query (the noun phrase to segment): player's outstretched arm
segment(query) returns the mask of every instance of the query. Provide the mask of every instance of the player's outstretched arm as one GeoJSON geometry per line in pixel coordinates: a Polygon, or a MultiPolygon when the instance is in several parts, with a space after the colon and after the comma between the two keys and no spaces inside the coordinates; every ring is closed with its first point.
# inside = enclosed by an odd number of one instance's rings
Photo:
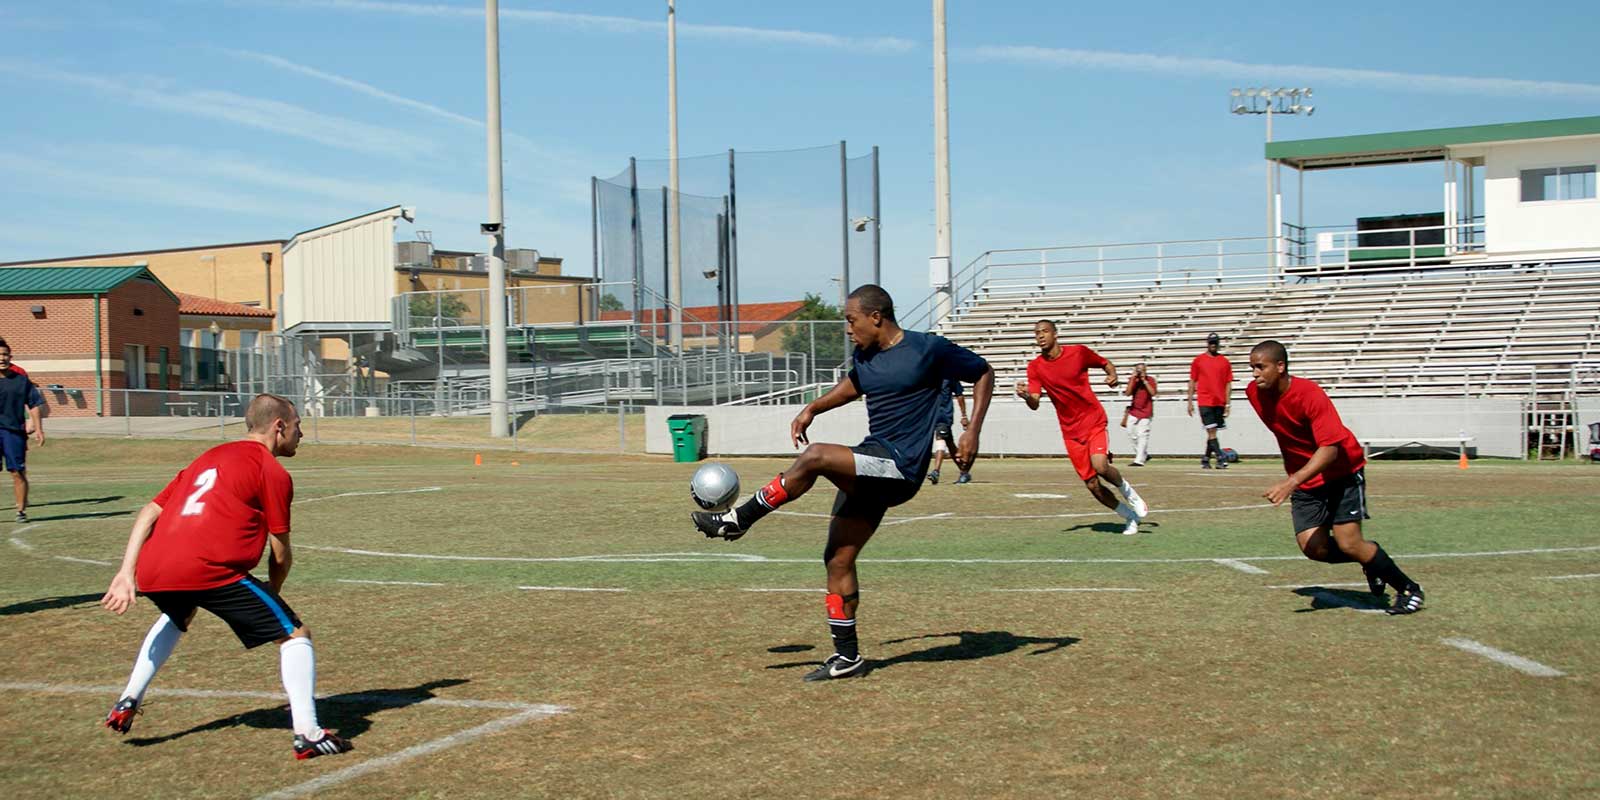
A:
{"type": "Polygon", "coordinates": [[[982,428],[993,394],[995,379],[993,368],[989,366],[982,376],[974,383],[972,412],[970,418],[970,424],[966,425],[958,443],[954,459],[962,470],[970,470],[979,452],[979,440],[982,428]]]}
{"type": "Polygon", "coordinates": [[[1105,382],[1108,387],[1116,387],[1119,383],[1119,377],[1114,363],[1108,359],[1105,363],[1103,367],[1105,374],[1105,382]]]}
{"type": "Polygon", "coordinates": [[[820,414],[846,404],[860,397],[861,393],[851,378],[847,376],[828,392],[805,406],[791,423],[791,444],[798,449],[801,444],[809,444],[806,432],[816,415],[820,414]]]}
{"type": "Polygon", "coordinates": [[[269,584],[274,592],[280,593],[292,565],[292,554],[288,531],[280,534],[269,534],[269,562],[268,566],[269,584]]]}
{"type": "Polygon", "coordinates": [[[150,502],[140,510],[132,527],[122,563],[100,603],[106,609],[120,615],[133,606],[137,592],[135,571],[139,555],[162,511],[162,507],[154,502],[150,502]]]}

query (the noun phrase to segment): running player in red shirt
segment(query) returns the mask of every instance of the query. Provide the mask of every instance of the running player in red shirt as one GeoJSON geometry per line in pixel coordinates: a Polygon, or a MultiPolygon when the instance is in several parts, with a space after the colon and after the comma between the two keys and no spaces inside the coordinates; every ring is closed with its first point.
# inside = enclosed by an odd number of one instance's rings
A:
{"type": "Polygon", "coordinates": [[[1039,408],[1041,392],[1050,394],[1068,454],[1078,475],[1095,498],[1125,518],[1124,535],[1137,534],[1139,520],[1148,514],[1148,505],[1110,462],[1106,415],[1090,384],[1087,373],[1090,367],[1104,368],[1106,384],[1115,388],[1119,382],[1114,364],[1083,345],[1062,346],[1057,340],[1057,326],[1053,320],[1041,320],[1034,325],[1034,335],[1041,354],[1027,365],[1027,381],[1016,384],[1016,393],[1033,411],[1039,408]],[[1118,487],[1127,503],[1120,503],[1101,482],[1101,477],[1118,487]]]}
{"type": "Polygon", "coordinates": [[[136,517],[121,567],[100,604],[119,616],[133,606],[137,593],[146,596],[162,613],[145,638],[124,693],[107,716],[105,726],[127,734],[149,684],[201,607],[225,620],[247,650],[272,641],[280,645],[281,676],[291,710],[297,760],[348,752],[352,744],[318,725],[315,706],[315,659],[309,632],[279,595],[292,563],[289,539],[293,480],[277,459],[295,456],[302,435],[299,416],[290,400],[266,394],[256,396],[246,410],[246,439],[209,449],[183,470],[136,517]],[[270,544],[267,584],[249,574],[270,544]]]}
{"type": "Polygon", "coordinates": [[[1377,542],[1363,539],[1362,520],[1369,518],[1365,504],[1364,451],[1356,437],[1346,428],[1323,389],[1308,379],[1289,376],[1287,350],[1279,341],[1266,340],[1255,346],[1249,355],[1253,381],[1246,388],[1247,398],[1260,418],[1277,439],[1288,477],[1268,489],[1263,496],[1276,505],[1291,499],[1293,525],[1299,547],[1309,559],[1330,563],[1360,562],[1372,593],[1381,597],[1386,583],[1398,592],[1390,614],[1410,614],[1423,608],[1423,589],[1400,570],[1377,542]]]}

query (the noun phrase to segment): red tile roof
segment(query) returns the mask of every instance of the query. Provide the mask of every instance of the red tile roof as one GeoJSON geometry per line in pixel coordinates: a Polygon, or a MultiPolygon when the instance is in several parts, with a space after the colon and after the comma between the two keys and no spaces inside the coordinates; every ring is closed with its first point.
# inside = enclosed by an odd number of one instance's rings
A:
{"type": "MultiPolygon", "coordinates": [[[[774,323],[790,318],[804,307],[804,301],[786,301],[782,302],[741,304],[738,308],[739,333],[757,334],[774,323]]],[[[722,321],[721,308],[716,306],[685,307],[686,320],[692,325],[696,322],[718,322],[722,321]]],[[[641,309],[640,322],[648,324],[655,324],[659,313],[661,322],[665,322],[670,318],[665,310],[652,308],[641,309]]],[[[601,320],[629,320],[634,317],[631,311],[602,311],[601,320]]]]}
{"type": "Polygon", "coordinates": [[[276,316],[275,312],[267,309],[180,292],[176,292],[180,302],[180,315],[187,315],[243,317],[271,318],[276,316]]]}

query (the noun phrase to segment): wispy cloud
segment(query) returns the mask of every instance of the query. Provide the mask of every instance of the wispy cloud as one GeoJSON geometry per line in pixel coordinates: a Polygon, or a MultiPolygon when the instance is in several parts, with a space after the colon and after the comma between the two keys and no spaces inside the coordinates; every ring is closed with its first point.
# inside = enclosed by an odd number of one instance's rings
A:
{"type": "Polygon", "coordinates": [[[237,57],[262,63],[279,69],[313,78],[400,106],[466,125],[482,128],[485,124],[480,120],[421,101],[395,94],[358,80],[322,71],[275,55],[243,50],[227,49],[223,51],[237,57]]]}
{"type": "Polygon", "coordinates": [[[966,54],[979,61],[1040,65],[1068,68],[1228,78],[1247,82],[1265,80],[1274,83],[1332,85],[1415,92],[1507,96],[1569,97],[1600,100],[1600,84],[1490,77],[1459,76],[1366,69],[1287,64],[1252,63],[1212,58],[1031,46],[982,46],[969,49],[966,54]]]}
{"type": "MultiPolygon", "coordinates": [[[[680,37],[711,39],[746,44],[778,44],[873,53],[903,53],[917,48],[917,42],[899,37],[859,37],[800,30],[684,22],[681,17],[676,26],[680,37]]],[[[618,34],[664,34],[666,21],[602,15],[501,7],[501,21],[537,23],[550,26],[618,34]]],[[[436,18],[462,18],[483,19],[482,7],[389,0],[247,0],[248,4],[265,4],[436,18]]]]}
{"type": "Polygon", "coordinates": [[[63,70],[26,61],[0,59],[0,73],[8,73],[26,80],[62,84],[91,90],[123,102],[142,107],[226,122],[342,149],[387,156],[412,156],[433,151],[433,145],[428,140],[387,127],[372,125],[315,111],[290,103],[220,90],[176,89],[156,82],[136,83],[131,81],[63,70]]]}

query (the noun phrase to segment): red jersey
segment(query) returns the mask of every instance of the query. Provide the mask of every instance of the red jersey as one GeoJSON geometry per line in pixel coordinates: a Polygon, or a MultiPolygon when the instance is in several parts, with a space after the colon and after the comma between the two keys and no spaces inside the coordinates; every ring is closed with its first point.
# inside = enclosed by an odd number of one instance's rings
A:
{"type": "Polygon", "coordinates": [[[1231,364],[1226,357],[1219,354],[1214,356],[1207,352],[1199,355],[1191,362],[1190,377],[1195,383],[1196,401],[1198,406],[1219,407],[1227,405],[1229,389],[1229,384],[1234,380],[1231,364]]]}
{"type": "Polygon", "coordinates": [[[1292,475],[1303,467],[1321,446],[1334,445],[1340,449],[1336,458],[1324,471],[1301,484],[1298,488],[1308,490],[1347,477],[1364,466],[1364,450],[1355,436],[1344,426],[1338,413],[1323,389],[1311,380],[1291,376],[1288,389],[1280,393],[1260,390],[1253,381],[1246,385],[1247,398],[1264,424],[1275,436],[1279,444],[1287,474],[1292,475]]]}
{"type": "Polygon", "coordinates": [[[1083,439],[1095,432],[1106,430],[1107,420],[1104,409],[1091,387],[1087,373],[1090,367],[1101,367],[1108,363],[1102,356],[1082,345],[1063,346],[1060,356],[1051,361],[1042,355],[1032,360],[1027,367],[1028,390],[1030,394],[1048,393],[1055,410],[1063,436],[1067,439],[1083,439]]]}
{"type": "Polygon", "coordinates": [[[1143,381],[1132,381],[1133,388],[1127,412],[1132,419],[1148,419],[1153,417],[1153,402],[1152,391],[1156,385],[1156,379],[1147,375],[1143,381]],[[1147,380],[1149,387],[1144,384],[1147,380]]]}
{"type": "Polygon", "coordinates": [[[139,591],[181,591],[209,589],[236,581],[259,563],[268,535],[289,533],[293,489],[292,478],[265,445],[248,439],[212,447],[179,473],[153,501],[163,509],[140,555],[135,569],[139,591]]]}

